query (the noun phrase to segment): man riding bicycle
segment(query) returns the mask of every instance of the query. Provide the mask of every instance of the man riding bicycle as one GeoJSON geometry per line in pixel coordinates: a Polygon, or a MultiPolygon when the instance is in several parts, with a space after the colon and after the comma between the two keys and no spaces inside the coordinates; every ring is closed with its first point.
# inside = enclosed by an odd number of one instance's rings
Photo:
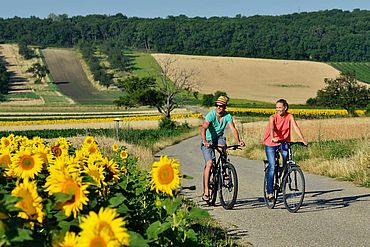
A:
{"type": "Polygon", "coordinates": [[[216,158],[214,149],[209,146],[213,145],[217,145],[221,147],[226,146],[226,139],[224,136],[224,130],[227,125],[229,126],[233,134],[235,139],[241,147],[246,144],[240,140],[239,135],[232,118],[231,114],[225,111],[228,103],[229,98],[226,96],[220,96],[215,102],[215,107],[217,108],[211,110],[206,116],[203,124],[200,129],[201,141],[201,149],[204,157],[205,163],[203,174],[203,191],[202,200],[209,202],[209,180],[210,172],[212,167],[213,161],[216,158]]]}

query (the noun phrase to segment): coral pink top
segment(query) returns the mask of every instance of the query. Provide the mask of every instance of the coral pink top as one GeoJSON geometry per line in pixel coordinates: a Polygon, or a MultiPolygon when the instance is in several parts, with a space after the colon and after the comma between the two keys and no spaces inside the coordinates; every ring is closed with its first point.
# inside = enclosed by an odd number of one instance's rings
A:
{"type": "MultiPolygon", "coordinates": [[[[282,117],[278,114],[274,114],[273,116],[274,120],[273,119],[274,127],[274,138],[276,138],[280,140],[283,140],[290,141],[291,135],[290,136],[291,126],[291,118],[292,114],[286,113],[284,117],[282,117]]],[[[263,141],[264,145],[271,146],[278,146],[281,144],[272,142],[272,138],[270,136],[270,130],[269,123],[266,128],[266,130],[263,141]]]]}

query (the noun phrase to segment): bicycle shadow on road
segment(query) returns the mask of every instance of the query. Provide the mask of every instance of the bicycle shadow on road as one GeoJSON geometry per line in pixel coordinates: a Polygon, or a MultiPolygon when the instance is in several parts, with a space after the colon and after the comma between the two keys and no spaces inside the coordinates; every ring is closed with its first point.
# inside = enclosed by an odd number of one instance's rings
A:
{"type": "Polygon", "coordinates": [[[252,198],[247,198],[237,199],[237,200],[234,206],[233,210],[237,210],[252,209],[263,207],[265,206],[265,201],[263,197],[256,197],[252,198]]]}
{"type": "Polygon", "coordinates": [[[342,191],[344,189],[334,189],[336,190],[320,191],[310,191],[306,192],[306,197],[298,213],[304,213],[321,211],[338,209],[348,207],[355,203],[366,201],[370,201],[370,194],[365,194],[349,196],[327,198],[329,197],[325,194],[342,191]],[[322,198],[323,194],[326,198],[322,198]]]}

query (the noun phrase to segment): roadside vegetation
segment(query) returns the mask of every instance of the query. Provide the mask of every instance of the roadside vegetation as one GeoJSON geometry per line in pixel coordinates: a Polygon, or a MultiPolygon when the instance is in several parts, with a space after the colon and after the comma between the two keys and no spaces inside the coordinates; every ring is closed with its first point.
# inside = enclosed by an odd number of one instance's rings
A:
{"type": "MultiPolygon", "coordinates": [[[[370,127],[370,117],[358,117],[356,118],[344,118],[316,119],[310,120],[298,119],[297,121],[305,137],[309,142],[308,148],[300,147],[295,147],[294,154],[295,159],[304,170],[316,174],[328,176],[344,180],[351,181],[362,186],[370,187],[370,143],[369,139],[370,127]]],[[[235,152],[237,154],[255,160],[262,160],[266,159],[263,143],[263,136],[265,132],[268,121],[268,117],[264,117],[264,121],[251,122],[256,117],[238,117],[237,126],[241,135],[246,144],[246,148],[242,151],[235,152]]],[[[293,134],[293,140],[299,141],[298,137],[293,134]]],[[[258,121],[262,117],[257,117],[258,121]]]]}
{"type": "Polygon", "coordinates": [[[164,156],[152,164],[149,172],[138,167],[137,160],[126,147],[115,144],[111,145],[112,155],[108,156],[102,152],[101,147],[92,136],[84,136],[81,145],[75,146],[67,139],[59,137],[48,144],[40,137],[29,138],[12,134],[1,138],[0,201],[1,208],[0,239],[2,246],[78,246],[84,243],[89,246],[167,246],[236,246],[230,238],[225,237],[226,233],[213,221],[209,218],[209,214],[181,196],[182,191],[188,189],[180,187],[184,174],[180,174],[178,160],[164,156]],[[172,176],[165,178],[171,183],[164,183],[163,178],[167,176],[170,171],[172,176]],[[7,163],[14,158],[15,162],[7,163]]]}

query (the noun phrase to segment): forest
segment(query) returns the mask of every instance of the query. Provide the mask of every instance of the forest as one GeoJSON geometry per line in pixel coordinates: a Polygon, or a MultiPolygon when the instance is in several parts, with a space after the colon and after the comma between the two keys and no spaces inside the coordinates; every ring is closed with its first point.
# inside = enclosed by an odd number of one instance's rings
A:
{"type": "Polygon", "coordinates": [[[31,45],[62,47],[73,47],[81,42],[96,42],[111,41],[121,46],[136,49],[142,49],[155,52],[199,55],[229,56],[304,60],[342,62],[346,61],[357,62],[363,62],[370,61],[370,11],[357,9],[350,11],[334,9],[315,12],[306,12],[277,16],[255,16],[247,17],[240,15],[233,17],[189,17],[182,15],[163,18],[148,18],[128,17],[120,13],[111,16],[103,15],[74,16],[49,14],[47,18],[40,18],[32,16],[28,18],[15,17],[6,19],[0,18],[0,43],[21,42],[31,45]]]}

